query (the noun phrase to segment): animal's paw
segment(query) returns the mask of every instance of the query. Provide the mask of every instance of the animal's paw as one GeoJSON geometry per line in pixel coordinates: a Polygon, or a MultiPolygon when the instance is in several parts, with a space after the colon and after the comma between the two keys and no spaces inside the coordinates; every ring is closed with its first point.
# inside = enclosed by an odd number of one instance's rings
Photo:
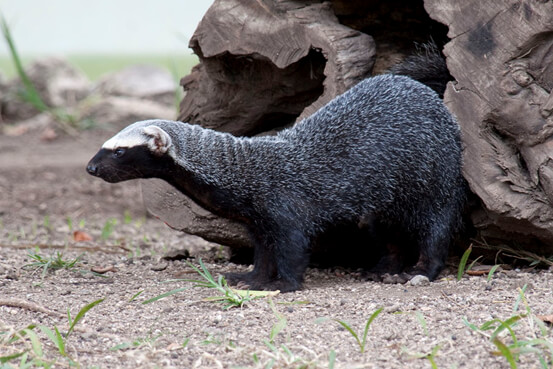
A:
{"type": "Polygon", "coordinates": [[[229,284],[241,289],[274,291],[278,290],[281,292],[291,292],[301,288],[301,283],[294,281],[289,281],[282,279],[271,279],[261,278],[256,274],[252,272],[247,273],[229,273],[225,274],[225,278],[229,284]]]}
{"type": "Polygon", "coordinates": [[[225,273],[224,276],[228,284],[240,289],[252,289],[251,286],[256,277],[251,271],[246,273],[225,273]]]}
{"type": "Polygon", "coordinates": [[[362,273],[361,278],[364,280],[376,282],[382,282],[383,276],[383,274],[371,271],[367,271],[362,273]]]}
{"type": "Polygon", "coordinates": [[[288,292],[292,292],[297,290],[301,288],[301,283],[294,281],[289,281],[282,279],[276,279],[264,283],[258,286],[260,288],[251,288],[254,289],[258,289],[272,291],[280,291],[281,293],[288,292]]]}
{"type": "Polygon", "coordinates": [[[396,274],[392,274],[386,273],[382,275],[382,282],[386,284],[403,284],[407,282],[411,277],[405,273],[396,274]]]}

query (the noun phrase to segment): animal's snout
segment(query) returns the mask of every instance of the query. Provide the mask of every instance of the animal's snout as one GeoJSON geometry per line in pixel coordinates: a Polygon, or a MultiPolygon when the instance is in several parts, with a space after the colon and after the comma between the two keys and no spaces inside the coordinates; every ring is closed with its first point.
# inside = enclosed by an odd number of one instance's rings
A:
{"type": "Polygon", "coordinates": [[[97,165],[93,163],[89,163],[86,169],[88,173],[92,175],[97,176],[98,172],[98,167],[97,165]]]}

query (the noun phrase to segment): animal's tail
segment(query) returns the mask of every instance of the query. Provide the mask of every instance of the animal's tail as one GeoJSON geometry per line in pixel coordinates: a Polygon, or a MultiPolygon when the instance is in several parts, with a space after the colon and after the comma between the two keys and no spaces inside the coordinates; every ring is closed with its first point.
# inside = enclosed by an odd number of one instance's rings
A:
{"type": "Polygon", "coordinates": [[[453,79],[448,70],[446,65],[445,58],[434,41],[432,40],[427,43],[417,45],[417,51],[414,55],[410,55],[401,62],[390,69],[389,73],[400,75],[405,75],[426,85],[431,88],[443,97],[447,83],[453,79]]]}

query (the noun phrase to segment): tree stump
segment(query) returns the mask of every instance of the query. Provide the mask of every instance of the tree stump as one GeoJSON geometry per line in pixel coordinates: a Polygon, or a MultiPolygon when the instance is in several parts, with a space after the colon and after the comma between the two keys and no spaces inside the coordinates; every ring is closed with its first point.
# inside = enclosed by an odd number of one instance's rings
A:
{"type": "MultiPolygon", "coordinates": [[[[470,215],[475,227],[485,239],[533,246],[542,253],[553,251],[553,143],[550,139],[553,129],[553,2],[542,0],[507,0],[499,2],[440,0],[415,1],[409,0],[334,0],[330,2],[279,0],[216,0],[199,25],[190,44],[201,62],[181,83],[185,91],[179,119],[239,135],[253,135],[288,126],[310,114],[369,74],[375,62],[379,72],[399,61],[394,55],[408,54],[413,41],[448,40],[444,50],[450,72],[456,81],[448,85],[444,100],[461,124],[464,144],[465,176],[481,205],[470,215]]],[[[144,181],[144,199],[149,210],[175,228],[227,245],[249,246],[244,226],[213,216],[161,181],[144,181]]]]}

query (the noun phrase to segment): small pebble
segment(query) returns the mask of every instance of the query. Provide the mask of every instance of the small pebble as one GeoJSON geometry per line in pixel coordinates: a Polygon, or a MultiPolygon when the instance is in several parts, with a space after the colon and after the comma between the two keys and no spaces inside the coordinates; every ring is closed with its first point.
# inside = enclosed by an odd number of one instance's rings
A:
{"type": "Polygon", "coordinates": [[[417,275],[413,277],[409,282],[412,286],[423,286],[431,284],[428,278],[428,277],[421,275],[417,275]]]}
{"type": "Polygon", "coordinates": [[[165,270],[168,266],[168,263],[166,262],[160,262],[154,265],[150,268],[153,271],[161,271],[165,270]]]}

